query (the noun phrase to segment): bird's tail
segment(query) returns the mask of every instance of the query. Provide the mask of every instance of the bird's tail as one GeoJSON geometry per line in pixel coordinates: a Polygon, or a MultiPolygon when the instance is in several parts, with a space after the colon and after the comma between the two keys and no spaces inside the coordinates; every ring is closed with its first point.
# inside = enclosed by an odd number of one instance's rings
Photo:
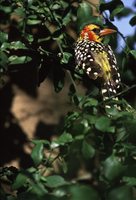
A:
{"type": "MultiPolygon", "coordinates": [[[[117,93],[117,86],[116,86],[114,81],[113,80],[109,80],[105,82],[104,82],[102,86],[101,93],[102,91],[103,100],[105,101],[109,99],[109,98],[113,98],[111,99],[118,101],[118,97],[116,97],[117,93]]],[[[110,108],[111,106],[105,103],[105,108],[110,108]]],[[[120,110],[120,109],[115,103],[114,107],[115,107],[120,110]]]]}

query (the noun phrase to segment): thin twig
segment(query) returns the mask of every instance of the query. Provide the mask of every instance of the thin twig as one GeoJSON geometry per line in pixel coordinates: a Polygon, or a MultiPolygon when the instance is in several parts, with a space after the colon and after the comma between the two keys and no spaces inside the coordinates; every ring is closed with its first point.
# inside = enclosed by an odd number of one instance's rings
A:
{"type": "Polygon", "coordinates": [[[131,90],[131,89],[136,88],[136,83],[135,85],[131,85],[133,86],[126,88],[128,89],[125,89],[122,91],[113,96],[110,97],[106,100],[104,101],[106,102],[113,99],[114,97],[118,97],[126,93],[131,90]]]}
{"type": "Polygon", "coordinates": [[[134,88],[136,88],[136,84],[132,85],[132,86],[125,89],[121,92],[116,95],[117,96],[121,96],[121,95],[126,93],[134,88]]]}

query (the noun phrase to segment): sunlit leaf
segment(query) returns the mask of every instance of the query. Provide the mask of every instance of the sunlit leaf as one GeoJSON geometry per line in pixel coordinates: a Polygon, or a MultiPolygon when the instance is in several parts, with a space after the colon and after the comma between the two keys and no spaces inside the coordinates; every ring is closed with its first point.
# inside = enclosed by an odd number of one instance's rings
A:
{"type": "Polygon", "coordinates": [[[27,48],[24,43],[23,43],[20,41],[14,41],[16,42],[12,42],[10,43],[4,42],[1,47],[2,50],[11,49],[16,49],[14,50],[21,49],[27,49],[27,48]]]}
{"type": "Polygon", "coordinates": [[[56,144],[57,143],[60,145],[64,145],[73,141],[72,135],[68,133],[64,133],[56,140],[56,144]]]}
{"type": "Polygon", "coordinates": [[[132,186],[136,186],[136,178],[134,177],[123,177],[123,181],[127,183],[127,185],[132,186]]]}
{"type": "Polygon", "coordinates": [[[27,22],[28,25],[36,25],[41,23],[41,20],[35,19],[28,19],[27,22]]]}
{"type": "Polygon", "coordinates": [[[0,31],[0,43],[3,43],[7,41],[8,39],[8,34],[4,32],[0,31]]]}
{"type": "Polygon", "coordinates": [[[131,54],[136,60],[136,50],[132,50],[128,52],[131,54]]]}
{"type": "Polygon", "coordinates": [[[2,11],[6,13],[6,14],[10,13],[12,9],[11,6],[1,6],[0,9],[2,11]]]}
{"type": "Polygon", "coordinates": [[[69,61],[69,60],[72,56],[72,54],[68,52],[63,52],[62,58],[61,61],[62,65],[63,63],[67,64],[69,61]]]}
{"type": "Polygon", "coordinates": [[[22,64],[30,62],[32,59],[31,57],[27,56],[19,56],[13,55],[8,58],[9,64],[13,65],[14,64],[22,64]]]}

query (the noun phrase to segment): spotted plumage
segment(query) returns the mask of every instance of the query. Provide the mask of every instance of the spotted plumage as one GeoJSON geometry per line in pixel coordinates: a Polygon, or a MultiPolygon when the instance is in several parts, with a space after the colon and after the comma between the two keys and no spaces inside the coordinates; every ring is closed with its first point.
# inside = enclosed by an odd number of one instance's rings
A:
{"type": "MultiPolygon", "coordinates": [[[[102,36],[100,35],[101,31],[104,36],[104,31],[102,32],[98,26],[94,25],[88,25],[81,31],[80,36],[76,43],[75,48],[75,53],[76,69],[78,70],[83,69],[85,73],[89,76],[90,79],[94,79],[101,78],[102,82],[102,90],[103,99],[105,100],[110,97],[116,95],[117,91],[117,90],[120,86],[120,75],[118,71],[117,62],[114,54],[110,46],[108,45],[104,45],[102,42],[102,36]],[[97,34],[96,32],[97,29],[97,34]]],[[[111,29],[105,29],[109,31],[107,34],[109,34],[111,29]]]]}

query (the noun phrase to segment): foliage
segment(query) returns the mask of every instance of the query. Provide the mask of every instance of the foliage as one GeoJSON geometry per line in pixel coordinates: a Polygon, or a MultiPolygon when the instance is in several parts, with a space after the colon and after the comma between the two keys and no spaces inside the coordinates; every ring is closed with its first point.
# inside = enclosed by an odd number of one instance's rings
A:
{"type": "MultiPolygon", "coordinates": [[[[134,200],[136,191],[135,189],[136,183],[136,125],[136,113],[125,99],[121,99],[117,102],[121,108],[121,112],[112,105],[116,102],[109,100],[108,104],[111,104],[111,109],[104,110],[104,106],[102,101],[99,96],[99,90],[96,85],[81,73],[77,73],[74,69],[73,48],[74,39],[69,33],[66,27],[72,28],[76,22],[76,13],[79,1],[67,1],[63,0],[57,1],[44,1],[36,0],[25,1],[17,0],[1,1],[0,13],[3,21],[1,23],[3,28],[0,33],[1,56],[0,63],[0,68],[1,76],[10,72],[18,71],[23,68],[26,70],[31,65],[39,70],[39,80],[38,84],[43,81],[50,72],[52,74],[55,91],[58,92],[62,89],[64,84],[65,70],[69,70],[74,81],[78,79],[88,82],[91,89],[90,95],[80,96],[76,93],[75,85],[72,83],[70,89],[70,97],[75,109],[66,115],[63,124],[58,130],[57,138],[51,141],[43,140],[33,140],[34,147],[31,154],[33,164],[30,168],[24,169],[17,169],[13,167],[4,167],[0,169],[0,178],[1,182],[0,189],[0,196],[2,200],[21,200],[26,199],[31,200],[35,199],[40,200],[44,199],[55,200],[59,199],[64,200],[78,200],[82,199],[91,200],[99,200],[103,199],[110,200],[134,200]],[[2,182],[6,182],[11,188],[13,192],[8,193],[3,186],[2,182]],[[83,176],[79,175],[80,171],[84,171],[83,176]]],[[[133,43],[135,36],[130,37],[132,38],[127,38],[126,45],[119,56],[123,61],[119,60],[121,70],[124,83],[130,85],[127,87],[123,87],[124,91],[120,95],[126,94],[133,85],[135,80],[133,64],[136,58],[136,51],[134,48],[133,43]]],[[[126,16],[125,8],[122,1],[114,0],[108,3],[101,3],[100,10],[104,16],[106,25],[118,29],[111,23],[115,16],[120,17],[126,16]],[[104,15],[105,10],[109,10],[110,14],[109,18],[104,15]]],[[[129,21],[133,27],[136,23],[135,16],[129,21]]],[[[111,38],[111,44],[116,48],[115,42],[116,38],[111,38]]]]}

